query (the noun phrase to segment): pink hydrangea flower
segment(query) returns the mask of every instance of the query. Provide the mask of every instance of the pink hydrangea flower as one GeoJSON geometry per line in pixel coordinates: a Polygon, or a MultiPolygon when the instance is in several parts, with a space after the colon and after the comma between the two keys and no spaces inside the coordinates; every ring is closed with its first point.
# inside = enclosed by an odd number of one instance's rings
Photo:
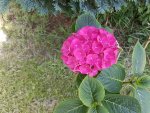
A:
{"type": "Polygon", "coordinates": [[[89,76],[93,76],[97,75],[98,72],[104,69],[108,68],[117,62],[118,52],[119,52],[118,48],[119,48],[118,44],[113,34],[109,32],[102,28],[98,28],[90,26],[87,26],[82,28],[76,33],[74,33],[70,36],[68,38],[63,44],[61,51],[62,55],[61,54],[61,58],[66,65],[74,72],[79,72],[83,74],[88,74],[89,76]]]}

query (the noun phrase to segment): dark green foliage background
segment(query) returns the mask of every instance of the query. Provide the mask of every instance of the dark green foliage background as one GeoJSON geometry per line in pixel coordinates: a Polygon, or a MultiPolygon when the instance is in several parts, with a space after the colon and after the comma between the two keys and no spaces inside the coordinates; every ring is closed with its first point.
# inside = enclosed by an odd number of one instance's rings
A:
{"type": "MultiPolygon", "coordinates": [[[[32,11],[36,10],[39,13],[43,15],[44,14],[48,14],[49,12],[53,12],[51,13],[56,14],[62,12],[66,12],[69,14],[77,14],[83,12],[90,12],[96,15],[99,14],[103,14],[107,12],[111,12],[120,10],[122,6],[128,7],[127,6],[128,4],[133,2],[137,5],[135,6],[141,6],[143,5],[149,7],[149,5],[150,1],[148,0],[0,0],[0,12],[1,12],[5,11],[10,1],[17,2],[19,5],[20,3],[21,8],[26,11],[32,11]]],[[[146,7],[142,10],[140,8],[140,12],[142,12],[146,7]]]]}

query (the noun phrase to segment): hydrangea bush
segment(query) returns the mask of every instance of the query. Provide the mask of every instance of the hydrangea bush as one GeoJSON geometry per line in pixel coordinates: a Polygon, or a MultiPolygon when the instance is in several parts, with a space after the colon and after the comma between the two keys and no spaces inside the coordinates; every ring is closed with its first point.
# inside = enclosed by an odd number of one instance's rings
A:
{"type": "Polygon", "coordinates": [[[79,98],[73,99],[69,99],[62,102],[55,108],[54,113],[150,113],[150,93],[148,89],[150,86],[150,76],[143,74],[146,63],[146,55],[145,50],[138,41],[133,50],[132,59],[132,70],[131,68],[132,73],[130,75],[126,75],[125,70],[123,66],[117,62],[119,55],[119,46],[117,41],[114,35],[110,31],[110,29],[102,27],[95,18],[95,17],[89,14],[82,14],[77,20],[75,26],[76,32],[71,34],[64,42],[62,46],[61,53],[62,53],[61,58],[66,66],[71,70],[76,73],[78,73],[77,79],[78,87],[78,94],[79,98]]]}

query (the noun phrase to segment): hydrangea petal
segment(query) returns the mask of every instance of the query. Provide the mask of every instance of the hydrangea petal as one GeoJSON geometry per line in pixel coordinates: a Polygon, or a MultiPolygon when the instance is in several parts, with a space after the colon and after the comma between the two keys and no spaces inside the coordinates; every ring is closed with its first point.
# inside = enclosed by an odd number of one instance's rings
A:
{"type": "Polygon", "coordinates": [[[89,74],[91,71],[91,69],[89,65],[85,64],[86,65],[81,65],[79,68],[80,72],[83,74],[89,74]]]}
{"type": "Polygon", "coordinates": [[[84,51],[81,49],[77,49],[75,50],[74,51],[74,55],[77,60],[83,60],[84,59],[86,55],[84,51]]]}
{"type": "Polygon", "coordinates": [[[98,55],[96,54],[90,54],[88,55],[87,55],[86,59],[86,63],[89,64],[95,64],[95,61],[96,63],[98,59],[98,55]]]}
{"type": "Polygon", "coordinates": [[[102,51],[103,47],[103,46],[100,42],[94,41],[92,44],[92,50],[97,54],[98,54],[102,51]]]}

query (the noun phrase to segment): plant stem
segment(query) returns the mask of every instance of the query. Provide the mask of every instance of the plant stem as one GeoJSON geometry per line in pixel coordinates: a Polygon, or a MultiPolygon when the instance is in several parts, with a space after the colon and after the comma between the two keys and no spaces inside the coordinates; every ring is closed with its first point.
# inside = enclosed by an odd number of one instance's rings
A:
{"type": "Polygon", "coordinates": [[[125,82],[121,82],[124,84],[129,84],[127,83],[131,84],[131,82],[129,81],[125,82]]]}
{"type": "Polygon", "coordinates": [[[149,38],[144,47],[144,49],[146,49],[150,42],[150,35],[149,38]]]}

